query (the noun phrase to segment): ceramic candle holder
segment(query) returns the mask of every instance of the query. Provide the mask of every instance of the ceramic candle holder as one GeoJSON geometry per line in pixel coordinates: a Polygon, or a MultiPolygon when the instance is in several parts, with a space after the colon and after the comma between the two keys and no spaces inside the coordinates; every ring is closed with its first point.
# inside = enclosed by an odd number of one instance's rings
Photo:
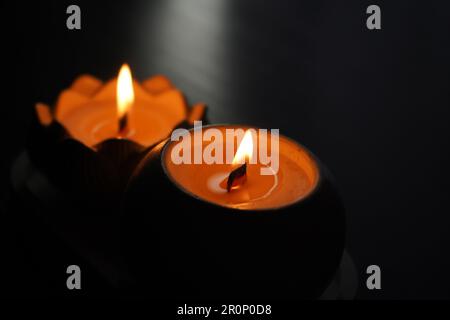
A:
{"type": "MultiPolygon", "coordinates": [[[[118,211],[125,186],[131,174],[143,155],[152,148],[153,143],[142,144],[133,137],[106,137],[90,145],[91,136],[80,136],[78,122],[70,120],[80,115],[79,111],[99,107],[99,112],[109,112],[114,116],[116,81],[112,80],[104,84],[93,76],[81,76],[66,90],[61,93],[54,107],[38,103],[34,111],[25,149],[14,162],[11,171],[11,192],[6,204],[7,210],[8,226],[14,230],[35,269],[50,285],[42,290],[50,289],[50,294],[68,294],[65,285],[64,272],[68,265],[77,264],[88,274],[88,285],[83,288],[82,295],[99,294],[103,296],[118,293],[112,290],[127,287],[127,273],[122,267],[124,263],[120,252],[118,211]],[[66,127],[67,120],[72,129],[66,127]]],[[[138,107],[145,112],[159,114],[159,110],[172,110],[177,116],[164,122],[166,131],[158,131],[154,143],[170,135],[173,128],[180,127],[190,127],[194,120],[204,119],[206,109],[202,103],[189,107],[183,95],[165,77],[157,76],[135,86],[138,107]]],[[[155,131],[152,123],[148,123],[148,129],[155,131]]],[[[165,119],[161,113],[159,119],[165,119]]]]}
{"type": "Polygon", "coordinates": [[[310,192],[299,200],[277,208],[257,209],[242,209],[225,206],[206,200],[183,187],[169,175],[165,155],[173,142],[167,141],[155,146],[139,164],[126,190],[121,223],[124,249],[132,271],[138,279],[144,295],[184,298],[231,298],[317,298],[328,285],[337,269],[344,248],[345,232],[345,210],[329,172],[321,162],[303,146],[297,145],[313,163],[317,171],[317,180],[310,192]]]}
{"type": "Polygon", "coordinates": [[[41,104],[37,104],[35,110],[26,150],[27,154],[33,166],[42,172],[54,187],[70,198],[72,203],[82,208],[91,207],[107,208],[116,206],[114,199],[118,199],[130,175],[141,156],[155,144],[169,135],[176,127],[188,127],[196,120],[205,120],[206,109],[202,103],[189,107],[181,92],[172,86],[169,80],[162,76],[152,77],[141,84],[133,83],[141,106],[138,110],[144,110],[151,116],[155,113],[159,119],[164,122],[164,126],[151,123],[140,125],[150,131],[157,130],[151,126],[158,126],[161,131],[156,132],[150,137],[110,137],[109,126],[114,124],[106,124],[104,130],[91,129],[95,121],[102,122],[96,117],[109,113],[114,113],[116,80],[112,80],[104,84],[94,77],[85,75],[76,79],[69,89],[64,90],[60,95],[54,108],[41,104]],[[91,114],[86,113],[87,120],[82,118],[84,110],[95,111],[91,114]],[[170,115],[167,110],[173,110],[170,115]],[[101,140],[104,134],[106,139],[101,140]]]}

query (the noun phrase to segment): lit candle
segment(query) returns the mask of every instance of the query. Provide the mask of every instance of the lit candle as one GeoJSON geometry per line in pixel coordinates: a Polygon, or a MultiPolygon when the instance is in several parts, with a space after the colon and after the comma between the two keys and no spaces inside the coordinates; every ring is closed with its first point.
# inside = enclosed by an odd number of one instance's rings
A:
{"type": "Polygon", "coordinates": [[[75,80],[70,87],[60,93],[54,108],[42,103],[37,103],[27,143],[27,153],[33,166],[37,167],[58,191],[76,198],[73,202],[82,206],[87,203],[92,206],[94,202],[99,202],[101,207],[115,207],[113,201],[107,202],[106,198],[119,198],[136,164],[149,148],[168,137],[175,127],[190,127],[194,121],[204,118],[206,106],[200,103],[190,107],[183,95],[166,77],[159,75],[148,79],[140,84],[133,80],[129,67],[125,64],[120,70],[118,78],[105,83],[89,75],[82,75],[75,80]]]}
{"type": "MultiPolygon", "coordinates": [[[[167,170],[168,176],[182,189],[195,196],[218,205],[245,210],[272,209],[289,205],[302,199],[310,193],[318,183],[318,170],[314,160],[304,148],[286,137],[279,136],[279,150],[276,154],[272,153],[271,145],[259,144],[257,135],[248,130],[245,134],[233,160],[232,164],[223,163],[210,165],[205,163],[201,164],[175,164],[171,159],[173,149],[183,142],[176,141],[169,144],[165,149],[163,159],[163,164],[167,170]],[[278,157],[278,171],[264,176],[261,172],[262,167],[271,168],[259,162],[250,163],[254,156],[254,148],[257,153],[272,154],[273,158],[278,157]],[[246,173],[241,176],[245,181],[241,183],[237,182],[229,191],[226,184],[232,180],[228,179],[233,170],[239,170],[243,161],[246,173]],[[259,151],[254,145],[265,149],[259,151]]],[[[209,143],[196,144],[192,135],[191,154],[199,153],[203,154],[209,143]]],[[[226,126],[213,127],[218,130],[226,137],[226,129],[240,129],[236,127],[226,126]]],[[[236,145],[234,141],[226,141],[223,146],[224,150],[228,149],[225,143],[236,145]]],[[[271,139],[269,132],[267,140],[271,139]]]]}
{"type": "MultiPolygon", "coordinates": [[[[159,279],[151,278],[154,291],[171,297],[234,298],[317,298],[330,282],[339,264],[344,245],[345,225],[344,208],[327,170],[307,149],[287,137],[267,132],[267,138],[259,129],[243,126],[218,125],[192,129],[186,134],[153,148],[138,166],[126,191],[122,220],[128,257],[133,270],[141,279],[152,269],[159,279]],[[239,138],[221,140],[204,133],[213,129],[218,136],[226,136],[227,129],[241,129],[245,134],[239,138]],[[204,157],[209,154],[214,159],[224,157],[231,161],[216,163],[204,157]],[[278,166],[264,158],[264,154],[278,160],[278,166]],[[278,136],[278,149],[270,138],[278,136]],[[260,141],[271,141],[266,145],[260,141]]],[[[143,280],[143,287],[149,284],[143,280]]]]}
{"type": "Polygon", "coordinates": [[[92,88],[97,83],[87,83],[90,79],[80,79],[73,88],[63,92],[58,101],[56,108],[56,118],[69,132],[71,136],[88,146],[93,146],[107,139],[117,137],[129,139],[144,146],[149,146],[167,137],[176,125],[183,121],[187,116],[187,109],[183,97],[178,90],[170,88],[160,95],[154,95],[146,90],[138,83],[132,80],[131,72],[128,65],[122,65],[118,78],[110,81],[96,90],[92,88]],[[88,96],[91,92],[95,92],[92,96],[88,96]]]}

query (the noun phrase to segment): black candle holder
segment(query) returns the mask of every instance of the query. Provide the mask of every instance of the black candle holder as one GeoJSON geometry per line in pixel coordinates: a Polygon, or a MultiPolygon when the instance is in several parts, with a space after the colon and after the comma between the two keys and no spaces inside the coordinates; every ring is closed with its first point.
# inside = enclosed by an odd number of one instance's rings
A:
{"type": "Polygon", "coordinates": [[[305,198],[291,205],[274,210],[239,210],[221,206],[203,200],[183,190],[168,176],[163,159],[168,142],[162,142],[153,148],[139,164],[126,190],[121,223],[124,248],[132,272],[140,281],[143,294],[157,297],[214,299],[221,298],[318,298],[330,282],[338,267],[344,247],[345,237],[345,210],[330,173],[320,161],[310,153],[318,166],[319,180],[314,190],[305,198]]]}
{"type": "MultiPolygon", "coordinates": [[[[39,113],[39,107],[34,110],[25,148],[13,164],[11,171],[11,189],[6,205],[8,213],[7,220],[12,229],[16,230],[17,236],[23,250],[28,252],[37,269],[51,283],[48,288],[49,294],[67,294],[65,283],[65,268],[71,264],[78,264],[91,275],[88,287],[83,290],[84,295],[99,294],[99,296],[121,294],[132,280],[125,268],[119,241],[120,222],[118,212],[126,184],[139,161],[154,146],[143,146],[131,140],[114,138],[105,140],[92,147],[88,147],[73,137],[53,115],[56,111],[44,105],[44,115],[39,113]],[[56,273],[62,276],[54,280],[56,273]],[[121,289],[115,293],[114,289],[121,289]]],[[[206,121],[206,108],[202,103],[191,107],[185,102],[187,117],[174,128],[189,128],[195,120],[206,121]]]]}
{"type": "MultiPolygon", "coordinates": [[[[73,137],[69,132],[57,119],[55,115],[58,111],[39,103],[33,114],[32,121],[27,141],[26,151],[30,160],[35,167],[42,172],[55,187],[68,197],[73,204],[83,210],[87,208],[110,209],[117,208],[117,203],[132,172],[139,161],[154,145],[144,146],[126,138],[113,138],[105,140],[91,147],[87,146],[73,137]]],[[[206,122],[206,105],[198,104],[190,107],[183,96],[183,106],[186,110],[187,117],[172,129],[192,127],[195,120],[200,120],[206,122]]],[[[72,87],[77,87],[82,82],[91,81],[100,81],[88,76],[82,76],[73,82],[72,87]]],[[[173,88],[166,78],[160,76],[156,76],[160,83],[163,78],[165,87],[173,88]]],[[[166,90],[162,88],[153,88],[153,94],[160,94],[166,90]]],[[[92,96],[102,88],[98,88],[94,91],[88,93],[92,96]]],[[[145,82],[152,81],[152,77],[145,82]]]]}

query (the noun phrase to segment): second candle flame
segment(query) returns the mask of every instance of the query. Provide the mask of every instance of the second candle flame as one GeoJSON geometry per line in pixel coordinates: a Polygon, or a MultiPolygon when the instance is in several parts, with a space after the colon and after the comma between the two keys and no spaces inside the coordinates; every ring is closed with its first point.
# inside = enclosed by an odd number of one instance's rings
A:
{"type": "Polygon", "coordinates": [[[243,164],[251,161],[253,154],[253,136],[251,131],[247,130],[239,146],[234,158],[232,162],[233,165],[238,164],[243,164]]]}
{"type": "Polygon", "coordinates": [[[117,107],[118,117],[121,118],[125,116],[130,110],[134,102],[134,97],[133,82],[130,67],[125,63],[121,68],[118,76],[116,96],[117,102],[117,107]]]}

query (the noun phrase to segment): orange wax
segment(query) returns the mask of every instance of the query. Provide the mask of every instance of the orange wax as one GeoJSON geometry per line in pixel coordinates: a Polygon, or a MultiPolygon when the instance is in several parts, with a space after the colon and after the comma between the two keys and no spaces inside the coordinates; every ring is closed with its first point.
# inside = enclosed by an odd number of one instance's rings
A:
{"type": "MultiPolygon", "coordinates": [[[[168,177],[184,191],[204,200],[222,206],[246,210],[259,210],[279,208],[301,200],[313,191],[319,179],[318,169],[314,160],[304,148],[292,140],[280,135],[279,140],[279,165],[278,172],[274,175],[261,175],[261,167],[266,166],[259,162],[247,164],[247,177],[245,182],[237,189],[228,192],[224,186],[223,181],[236,166],[231,164],[184,164],[175,164],[171,158],[172,149],[182,141],[172,141],[164,150],[163,161],[168,177]]],[[[194,142],[194,135],[191,133],[191,154],[195,154],[195,149],[202,148],[202,152],[212,142],[204,141],[201,146],[194,142]]],[[[225,129],[236,128],[249,129],[241,126],[212,126],[202,129],[213,128],[219,129],[225,137],[225,129]]],[[[270,144],[266,147],[269,155],[272,153],[270,144]]],[[[226,146],[224,141],[223,155],[225,155],[226,146]]],[[[235,139],[234,145],[236,149],[238,144],[235,139]]],[[[267,138],[270,142],[270,132],[267,138]]],[[[263,147],[256,144],[258,148],[263,147]]],[[[228,141],[225,143],[233,143],[228,141]]]]}
{"type": "MultiPolygon", "coordinates": [[[[99,80],[89,76],[82,76],[73,83],[72,87],[62,92],[58,100],[56,108],[56,118],[69,132],[74,138],[91,147],[109,138],[119,137],[118,130],[118,121],[116,95],[117,79],[111,80],[103,86],[99,80]]],[[[146,81],[142,86],[134,80],[133,85],[135,99],[131,109],[128,113],[129,130],[126,135],[120,137],[129,139],[144,146],[148,146],[158,142],[167,137],[176,125],[185,119],[187,115],[187,107],[181,92],[171,87],[161,75],[146,81]]]]}

